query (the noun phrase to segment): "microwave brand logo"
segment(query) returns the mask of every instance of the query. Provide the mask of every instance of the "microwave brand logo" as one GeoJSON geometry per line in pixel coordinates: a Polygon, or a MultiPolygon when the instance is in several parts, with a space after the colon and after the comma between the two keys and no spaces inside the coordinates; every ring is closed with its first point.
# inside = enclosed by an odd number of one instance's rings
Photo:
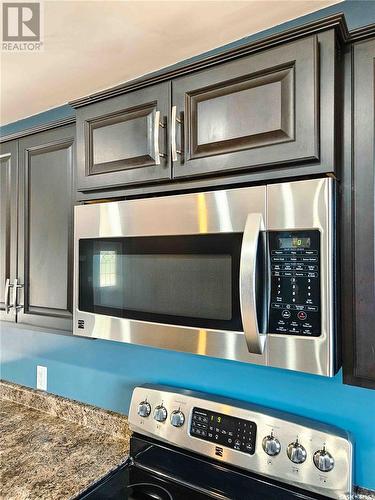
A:
{"type": "Polygon", "coordinates": [[[2,3],[2,50],[9,52],[25,52],[40,51],[43,45],[41,29],[42,27],[42,12],[40,3],[36,2],[29,3],[2,3]]]}
{"type": "Polygon", "coordinates": [[[84,324],[84,320],[78,320],[78,329],[83,329],[85,328],[84,324]]]}

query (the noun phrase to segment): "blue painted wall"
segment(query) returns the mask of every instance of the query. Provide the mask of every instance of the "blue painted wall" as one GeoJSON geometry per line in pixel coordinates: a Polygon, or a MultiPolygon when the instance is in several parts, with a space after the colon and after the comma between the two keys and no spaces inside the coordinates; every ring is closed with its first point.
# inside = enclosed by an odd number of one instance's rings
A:
{"type": "MultiPolygon", "coordinates": [[[[357,446],[355,455],[356,473],[355,482],[364,487],[375,489],[375,391],[342,385],[341,373],[332,379],[208,358],[105,341],[77,338],[32,330],[2,323],[0,327],[0,345],[1,355],[0,376],[5,379],[32,387],[36,386],[36,364],[48,366],[48,390],[54,393],[122,412],[127,412],[133,386],[147,382],[174,385],[220,394],[293,412],[340,426],[352,432],[357,446]]],[[[239,45],[251,39],[256,39],[335,12],[345,12],[350,30],[375,21],[375,1],[347,1],[233,43],[229,46],[239,45]]],[[[26,129],[34,125],[73,115],[70,106],[63,106],[1,128],[0,133],[4,135],[26,129]]]]}

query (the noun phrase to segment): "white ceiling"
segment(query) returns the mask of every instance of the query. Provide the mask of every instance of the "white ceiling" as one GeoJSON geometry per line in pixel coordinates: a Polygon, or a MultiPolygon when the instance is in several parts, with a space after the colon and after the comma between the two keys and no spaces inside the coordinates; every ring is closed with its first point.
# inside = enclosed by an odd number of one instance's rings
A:
{"type": "Polygon", "coordinates": [[[165,1],[105,1],[50,1],[44,1],[44,51],[32,53],[1,53],[1,66],[0,123],[6,124],[65,103],[70,100],[126,81],[254,33],[341,1],[337,0],[317,0],[187,1],[183,0],[165,1]]]}

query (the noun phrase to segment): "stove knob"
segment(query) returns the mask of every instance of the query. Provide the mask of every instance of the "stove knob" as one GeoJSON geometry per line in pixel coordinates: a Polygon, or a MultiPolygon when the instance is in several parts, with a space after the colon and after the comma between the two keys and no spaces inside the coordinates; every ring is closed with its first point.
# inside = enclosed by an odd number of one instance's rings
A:
{"type": "Polygon", "coordinates": [[[142,401],[139,405],[137,411],[139,416],[143,417],[147,417],[149,416],[151,412],[151,408],[150,404],[146,401],[142,401]]]}
{"type": "Polygon", "coordinates": [[[178,410],[174,410],[171,415],[170,421],[172,425],[176,427],[182,427],[185,421],[185,417],[182,411],[178,410]]]}
{"type": "Polygon", "coordinates": [[[303,463],[306,459],[307,455],[305,448],[296,440],[296,441],[289,444],[287,450],[287,454],[289,459],[294,463],[299,464],[303,463]]]}
{"type": "Polygon", "coordinates": [[[161,405],[160,405],[156,407],[154,411],[154,419],[159,422],[164,422],[167,418],[167,411],[165,407],[161,405]]]}
{"type": "Polygon", "coordinates": [[[265,437],[262,442],[263,450],[270,456],[275,456],[279,454],[281,450],[281,445],[278,439],[274,437],[272,433],[271,434],[265,437]]]}
{"type": "Polygon", "coordinates": [[[323,449],[316,451],[313,456],[313,460],[315,465],[319,470],[323,472],[327,472],[331,471],[334,467],[334,459],[330,453],[323,447],[323,449]]]}

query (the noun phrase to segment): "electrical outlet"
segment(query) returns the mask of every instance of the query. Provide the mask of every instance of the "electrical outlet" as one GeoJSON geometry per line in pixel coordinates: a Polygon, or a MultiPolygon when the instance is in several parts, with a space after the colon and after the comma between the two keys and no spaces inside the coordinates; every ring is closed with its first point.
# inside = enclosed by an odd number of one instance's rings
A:
{"type": "Polygon", "coordinates": [[[38,365],[37,368],[37,389],[46,391],[47,389],[47,367],[38,365]]]}

